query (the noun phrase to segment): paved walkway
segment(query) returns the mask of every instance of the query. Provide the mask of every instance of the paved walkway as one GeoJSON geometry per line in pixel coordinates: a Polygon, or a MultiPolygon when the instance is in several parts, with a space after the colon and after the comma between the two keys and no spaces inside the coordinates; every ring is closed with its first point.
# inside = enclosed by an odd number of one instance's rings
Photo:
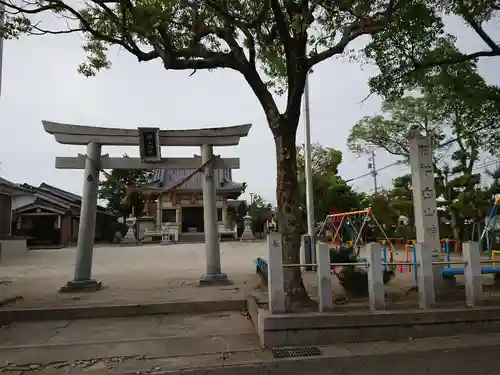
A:
{"type": "Polygon", "coordinates": [[[76,368],[95,369],[112,367],[119,365],[135,363],[141,367],[146,359],[171,358],[198,355],[219,355],[231,351],[235,352],[254,350],[260,350],[260,344],[254,328],[246,316],[236,313],[230,313],[195,315],[165,315],[125,318],[87,319],[72,321],[54,321],[14,323],[0,330],[0,373],[9,369],[13,371],[25,368],[51,370],[76,368]]]}
{"type": "MultiPolygon", "coordinates": [[[[440,369],[439,373],[455,375],[459,372],[442,372],[447,361],[468,358],[461,366],[470,366],[469,360],[479,369],[493,371],[496,357],[478,356],[478,353],[497,353],[500,348],[500,334],[426,338],[394,342],[355,343],[320,347],[322,355],[318,357],[302,358],[276,359],[270,350],[262,349],[254,329],[247,317],[238,313],[197,315],[174,315],[147,317],[92,319],[88,320],[18,323],[3,328],[0,332],[0,372],[12,375],[51,375],[74,374],[98,375],[113,374],[177,374],[192,375],[211,374],[215,375],[236,374],[351,374],[395,374],[403,372],[416,375],[440,369]],[[481,360],[490,362],[473,362],[481,360]]],[[[483,375],[496,374],[499,372],[484,372],[483,375]]]]}

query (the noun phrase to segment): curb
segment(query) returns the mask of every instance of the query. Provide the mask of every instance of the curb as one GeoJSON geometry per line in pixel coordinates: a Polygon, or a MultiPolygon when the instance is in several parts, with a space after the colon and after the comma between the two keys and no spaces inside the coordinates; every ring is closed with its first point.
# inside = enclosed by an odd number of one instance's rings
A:
{"type": "Polygon", "coordinates": [[[0,310],[0,325],[6,325],[15,322],[39,321],[44,320],[69,320],[99,318],[139,316],[144,315],[183,314],[197,314],[214,313],[226,311],[240,311],[245,310],[247,305],[246,300],[242,299],[240,300],[206,301],[188,302],[174,302],[147,304],[116,305],[48,308],[12,309],[4,309],[0,310]]]}

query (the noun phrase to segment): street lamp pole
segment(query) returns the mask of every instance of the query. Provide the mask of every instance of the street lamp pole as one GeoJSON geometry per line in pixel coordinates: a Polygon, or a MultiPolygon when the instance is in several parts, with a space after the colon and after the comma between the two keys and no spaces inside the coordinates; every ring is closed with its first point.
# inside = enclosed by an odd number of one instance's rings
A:
{"type": "Polygon", "coordinates": [[[311,239],[315,244],[315,230],[314,207],[314,194],[312,176],[311,138],[310,133],[310,109],[309,86],[309,73],[308,71],[304,91],[304,104],[305,126],[305,145],[304,149],[305,155],[305,171],[306,193],[307,219],[308,233],[311,239]]]}

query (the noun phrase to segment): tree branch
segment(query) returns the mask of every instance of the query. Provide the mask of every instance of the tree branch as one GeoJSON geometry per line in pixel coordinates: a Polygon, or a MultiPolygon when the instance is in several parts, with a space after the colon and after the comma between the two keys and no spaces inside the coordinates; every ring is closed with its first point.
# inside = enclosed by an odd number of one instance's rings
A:
{"type": "MultiPolygon", "coordinates": [[[[230,14],[229,10],[225,6],[217,4],[216,1],[208,0],[207,2],[212,8],[218,12],[220,16],[228,22],[232,23],[236,27],[243,33],[246,38],[248,43],[247,47],[249,52],[249,61],[252,66],[256,67],[256,48],[255,39],[252,34],[250,30],[251,25],[244,21],[237,18],[230,14]]],[[[237,44],[233,37],[234,43],[232,40],[231,43],[237,44]]]]}
{"type": "Polygon", "coordinates": [[[481,51],[468,54],[457,54],[454,56],[440,60],[428,61],[420,62],[415,62],[414,69],[409,73],[414,73],[420,70],[435,67],[458,64],[467,61],[476,60],[481,57],[491,57],[500,56],[500,51],[481,51]]]}
{"type": "MultiPolygon", "coordinates": [[[[471,27],[488,46],[492,50],[486,51],[482,51],[466,54],[458,54],[454,56],[440,60],[416,63],[412,73],[413,73],[419,70],[448,65],[452,65],[473,60],[475,61],[482,57],[491,57],[500,56],[500,47],[488,34],[482,27],[473,17],[468,11],[466,6],[462,4],[460,15],[471,27]]],[[[492,8],[496,10],[500,10],[500,7],[496,7],[492,5],[492,8]]]]}
{"type": "Polygon", "coordinates": [[[464,19],[473,29],[481,38],[491,49],[493,51],[497,51],[498,54],[500,54],[500,46],[496,44],[493,40],[486,32],[479,23],[478,23],[469,15],[464,15],[464,19]]]}
{"type": "Polygon", "coordinates": [[[75,17],[81,24],[83,29],[98,39],[106,42],[112,44],[120,45],[139,59],[139,61],[148,61],[158,57],[155,51],[145,52],[134,46],[129,45],[123,40],[117,39],[108,35],[106,35],[93,28],[91,24],[76,10],[61,0],[51,0],[50,4],[37,6],[36,8],[30,9],[18,6],[4,0],[0,0],[0,4],[2,4],[8,9],[13,9],[22,14],[36,14],[48,11],[58,12],[61,10],[65,10],[75,17]]]}
{"type": "Polygon", "coordinates": [[[281,44],[283,45],[285,54],[288,58],[291,52],[291,37],[289,33],[289,28],[286,21],[285,15],[282,10],[280,4],[278,0],[265,0],[270,1],[271,9],[274,15],[277,27],[278,34],[280,38],[281,44]]]}
{"type": "MultiPolygon", "coordinates": [[[[339,42],[326,50],[317,54],[311,56],[308,60],[309,69],[318,63],[336,55],[343,53],[345,49],[350,42],[363,35],[372,35],[382,31],[390,22],[395,8],[395,4],[396,0],[390,0],[384,12],[380,12],[370,17],[365,17],[361,16],[358,21],[351,24],[346,27],[339,42]]],[[[350,13],[354,15],[356,13],[352,12],[350,13]]]]}

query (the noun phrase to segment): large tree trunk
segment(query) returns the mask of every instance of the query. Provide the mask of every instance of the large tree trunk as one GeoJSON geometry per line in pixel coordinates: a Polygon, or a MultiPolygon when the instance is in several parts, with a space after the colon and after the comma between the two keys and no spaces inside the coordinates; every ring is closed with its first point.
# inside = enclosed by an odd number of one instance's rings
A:
{"type": "MultiPolygon", "coordinates": [[[[283,264],[300,264],[301,217],[297,202],[298,190],[296,149],[296,132],[298,119],[288,119],[282,116],[279,127],[274,131],[277,165],[277,184],[276,191],[278,207],[277,211],[279,231],[282,235],[283,264]]],[[[288,311],[314,306],[314,302],[310,299],[304,286],[300,267],[283,267],[286,299],[286,307],[288,311]]]]}

